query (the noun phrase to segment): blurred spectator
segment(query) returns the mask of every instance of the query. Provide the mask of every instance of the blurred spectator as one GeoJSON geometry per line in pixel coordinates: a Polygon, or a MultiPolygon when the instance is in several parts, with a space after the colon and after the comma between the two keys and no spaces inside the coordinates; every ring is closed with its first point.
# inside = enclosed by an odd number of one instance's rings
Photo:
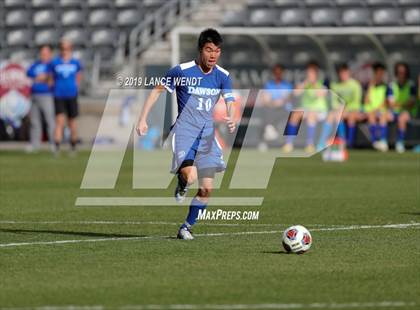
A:
{"type": "Polygon", "coordinates": [[[50,46],[44,44],[39,51],[39,60],[37,60],[31,65],[27,71],[27,76],[31,78],[33,82],[31,89],[31,93],[32,101],[30,113],[30,120],[31,124],[30,131],[30,145],[27,151],[39,151],[42,135],[42,116],[43,114],[47,127],[48,140],[53,147],[53,138],[55,126],[54,113],[54,104],[51,89],[51,71],[50,64],[52,57],[52,51],[50,46]]]}
{"type": "MultiPolygon", "coordinates": [[[[305,151],[308,153],[315,151],[314,141],[316,130],[316,126],[318,122],[323,120],[326,118],[328,111],[326,96],[327,92],[325,82],[319,79],[319,65],[315,62],[311,62],[307,65],[306,72],[306,77],[303,83],[299,84],[295,90],[295,95],[300,96],[300,104],[305,113],[304,114],[307,126],[307,133],[305,151]]],[[[301,117],[301,115],[297,113],[292,113],[286,130],[287,138],[286,143],[283,147],[283,151],[287,153],[293,151],[293,140],[297,133],[301,117]]]]}
{"type": "Polygon", "coordinates": [[[362,88],[360,83],[351,77],[351,72],[347,64],[341,64],[337,70],[339,81],[331,84],[332,95],[331,102],[331,106],[332,110],[329,114],[323,128],[323,131],[320,138],[319,148],[322,149],[326,146],[326,140],[330,133],[334,122],[338,123],[338,136],[346,140],[347,147],[353,147],[356,129],[356,123],[359,119],[362,105],[362,88]],[[343,119],[347,120],[347,126],[348,128],[346,136],[344,124],[341,120],[341,114],[343,115],[343,119]],[[341,98],[344,102],[345,106],[343,113],[341,113],[343,102],[339,102],[341,98]]]}
{"type": "Polygon", "coordinates": [[[391,102],[393,97],[392,90],[385,82],[385,66],[381,63],[376,63],[372,65],[373,71],[373,78],[369,83],[368,89],[364,101],[364,111],[367,116],[372,145],[376,149],[384,152],[388,150],[388,122],[393,119],[388,110],[389,103],[391,102]],[[378,128],[380,132],[378,137],[378,128]]]}
{"type": "Polygon", "coordinates": [[[73,153],[76,149],[77,139],[77,134],[76,119],[79,113],[78,100],[78,90],[80,85],[82,66],[80,62],[72,56],[72,43],[66,40],[62,40],[60,43],[60,56],[56,58],[52,61],[51,66],[54,82],[54,94],[56,119],[55,140],[55,144],[58,151],[63,138],[63,133],[65,122],[65,113],[67,116],[71,135],[70,139],[71,149],[73,153]]]}
{"type": "Polygon", "coordinates": [[[284,69],[281,64],[276,64],[272,69],[273,79],[266,82],[262,96],[261,105],[259,109],[262,113],[262,123],[260,137],[261,140],[258,146],[259,150],[263,151],[267,149],[267,141],[278,139],[278,133],[276,128],[279,118],[279,109],[282,108],[289,112],[292,110],[292,97],[293,85],[289,82],[283,79],[283,73],[284,69]]]}
{"type": "Polygon", "coordinates": [[[409,68],[407,64],[402,62],[396,64],[394,68],[394,72],[396,79],[391,85],[393,96],[393,100],[390,104],[393,114],[394,119],[397,123],[398,132],[397,136],[397,140],[395,148],[398,153],[403,153],[405,150],[405,143],[404,145],[407,124],[412,116],[415,117],[414,111],[416,92],[414,84],[409,79],[409,68]]]}

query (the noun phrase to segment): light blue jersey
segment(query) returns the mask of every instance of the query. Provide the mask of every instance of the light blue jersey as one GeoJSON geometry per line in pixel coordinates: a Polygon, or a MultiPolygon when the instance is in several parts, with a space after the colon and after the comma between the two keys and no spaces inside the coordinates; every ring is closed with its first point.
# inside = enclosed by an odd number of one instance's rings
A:
{"type": "MultiPolygon", "coordinates": [[[[293,89],[293,85],[287,81],[283,80],[278,83],[274,80],[268,80],[264,86],[265,91],[270,95],[271,99],[271,100],[288,99],[289,99],[292,93],[293,89]]],[[[287,100],[284,105],[284,108],[288,111],[292,110],[292,105],[291,100],[287,100]]]]}
{"type": "Polygon", "coordinates": [[[234,101],[235,99],[232,93],[231,81],[229,76],[229,72],[217,65],[208,73],[204,73],[200,68],[195,61],[191,61],[176,66],[169,70],[165,77],[165,87],[171,93],[175,90],[177,95],[178,111],[177,122],[186,122],[201,128],[208,122],[213,122],[213,109],[222,94],[225,102],[234,101]]]}
{"type": "Polygon", "coordinates": [[[165,88],[171,93],[176,92],[178,108],[178,115],[172,131],[173,137],[173,150],[174,156],[173,161],[172,172],[177,172],[183,161],[193,160],[198,169],[214,168],[216,172],[225,170],[225,164],[222,158],[222,151],[214,135],[214,129],[213,110],[221,95],[227,103],[235,101],[232,91],[231,81],[229,76],[229,72],[217,65],[208,73],[204,73],[195,61],[191,61],[176,66],[169,70],[165,77],[165,88]]]}

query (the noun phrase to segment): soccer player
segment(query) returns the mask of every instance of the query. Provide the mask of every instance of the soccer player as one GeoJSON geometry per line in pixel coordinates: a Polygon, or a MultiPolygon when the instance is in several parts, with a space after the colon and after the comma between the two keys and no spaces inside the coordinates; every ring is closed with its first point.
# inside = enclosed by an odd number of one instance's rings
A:
{"type": "Polygon", "coordinates": [[[394,100],[390,104],[394,118],[397,122],[398,131],[397,140],[395,147],[398,153],[403,153],[405,150],[404,140],[408,122],[409,122],[415,102],[416,92],[415,87],[409,79],[409,66],[405,63],[401,62],[394,65],[394,73],[397,81],[392,82],[391,85],[394,100]]]}
{"type": "Polygon", "coordinates": [[[76,119],[79,113],[78,102],[78,94],[81,78],[82,66],[80,62],[72,56],[72,45],[70,41],[62,40],[60,43],[60,56],[54,59],[51,63],[51,70],[53,75],[54,87],[54,98],[56,119],[55,138],[55,145],[58,152],[62,141],[65,122],[65,114],[67,115],[68,125],[70,129],[71,137],[70,143],[71,145],[71,151],[74,153],[76,149],[77,139],[77,134],[76,119]]]}
{"type": "Polygon", "coordinates": [[[188,191],[188,187],[198,179],[199,189],[192,201],[185,221],[180,228],[177,235],[178,239],[190,240],[194,239],[190,228],[196,223],[199,212],[206,208],[212,190],[214,176],[216,172],[224,171],[226,166],[222,157],[222,151],[215,139],[214,132],[213,109],[221,94],[226,102],[227,112],[226,120],[230,133],[234,132],[236,125],[233,119],[234,110],[232,106],[235,99],[232,93],[229,72],[216,64],[221,54],[222,37],[215,29],[205,29],[198,38],[198,59],[178,65],[169,70],[166,76],[164,85],[156,86],[151,92],[146,101],[135,129],[139,135],[145,135],[148,129],[147,118],[151,109],[164,89],[171,93],[176,92],[178,109],[178,116],[172,128],[173,154],[173,164],[171,172],[177,174],[178,182],[175,192],[175,197],[178,203],[184,201],[188,191]],[[183,78],[196,78],[201,81],[196,84],[186,85],[176,82],[183,78]]]}
{"type": "Polygon", "coordinates": [[[339,66],[337,70],[339,81],[331,83],[331,89],[333,92],[333,96],[331,102],[331,110],[323,127],[318,148],[320,149],[324,148],[334,122],[338,122],[338,136],[346,140],[347,147],[352,147],[354,143],[356,128],[356,123],[360,117],[360,115],[362,104],[362,88],[360,82],[352,78],[350,70],[347,64],[344,63],[339,66]],[[345,105],[345,109],[343,113],[343,119],[347,120],[347,138],[344,132],[344,125],[340,117],[340,103],[338,99],[335,95],[337,95],[340,99],[344,100],[345,105]]]}
{"type": "Polygon", "coordinates": [[[388,107],[393,96],[391,88],[385,83],[385,66],[381,63],[374,63],[372,67],[373,69],[373,78],[369,84],[364,103],[364,111],[367,116],[372,145],[376,149],[385,153],[389,148],[387,139],[388,137],[388,122],[392,120],[392,117],[389,112],[388,107]],[[377,136],[378,126],[380,130],[380,137],[377,136]]]}
{"type": "Polygon", "coordinates": [[[273,78],[265,83],[261,101],[262,105],[260,108],[262,111],[263,124],[261,129],[261,141],[258,146],[259,151],[264,151],[268,148],[265,140],[273,140],[277,138],[278,134],[275,127],[278,114],[279,108],[283,108],[289,113],[292,109],[292,98],[293,85],[283,78],[284,67],[280,64],[273,65],[272,72],[273,78]],[[270,139],[266,138],[267,134],[273,137],[270,139]]]}
{"type": "Polygon", "coordinates": [[[30,146],[28,151],[37,151],[40,147],[42,132],[42,121],[41,114],[43,114],[47,127],[47,132],[49,141],[52,146],[54,145],[54,131],[55,127],[54,110],[54,104],[50,85],[51,79],[50,63],[52,58],[52,50],[50,46],[45,45],[40,47],[39,54],[39,59],[32,64],[27,71],[27,76],[32,79],[31,95],[32,99],[30,114],[31,125],[30,130],[30,146]]]}
{"type": "MultiPolygon", "coordinates": [[[[307,126],[307,134],[305,152],[310,153],[315,151],[314,141],[316,130],[316,126],[318,122],[326,118],[328,112],[328,108],[326,98],[326,90],[325,81],[319,80],[319,65],[315,62],[309,62],[306,68],[306,78],[303,83],[296,86],[295,95],[300,96],[301,107],[303,108],[307,126]]],[[[293,151],[293,140],[297,131],[300,120],[300,115],[293,113],[287,126],[288,135],[287,136],[286,143],[283,147],[283,151],[287,153],[293,151]]]]}

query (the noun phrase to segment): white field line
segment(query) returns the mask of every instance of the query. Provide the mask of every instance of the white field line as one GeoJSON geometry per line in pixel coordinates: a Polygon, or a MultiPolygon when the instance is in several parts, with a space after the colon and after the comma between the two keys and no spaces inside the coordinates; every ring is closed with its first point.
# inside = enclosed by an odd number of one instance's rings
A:
{"type": "Polygon", "coordinates": [[[307,304],[297,303],[276,303],[254,304],[175,304],[161,305],[157,304],[137,305],[133,305],[118,307],[109,307],[100,305],[86,306],[78,306],[74,305],[62,306],[50,306],[28,307],[2,307],[0,310],[104,310],[108,309],[129,310],[179,310],[183,309],[194,310],[198,309],[217,310],[232,310],[267,309],[360,309],[373,308],[373,309],[394,307],[413,307],[417,304],[413,302],[395,301],[383,301],[381,302],[361,302],[339,303],[311,303],[307,304]]]}
{"type": "MultiPolygon", "coordinates": [[[[101,207],[105,206],[110,207],[142,206],[169,206],[190,205],[193,198],[191,197],[186,198],[185,201],[180,204],[175,202],[174,197],[78,197],[75,202],[75,206],[80,207],[101,207]]],[[[255,206],[261,206],[264,200],[264,197],[213,197],[209,203],[209,206],[234,206],[238,207],[255,206]]]]}
{"type": "MultiPolygon", "coordinates": [[[[113,241],[124,241],[137,240],[160,239],[167,239],[173,236],[140,236],[138,237],[115,237],[105,238],[83,239],[60,240],[52,241],[16,242],[18,243],[0,243],[0,248],[36,245],[49,245],[60,244],[81,243],[98,242],[113,241]]],[[[420,223],[404,223],[402,224],[372,225],[356,225],[341,227],[330,227],[309,229],[312,231],[331,231],[350,230],[373,229],[405,229],[420,226],[420,223]]],[[[195,236],[200,237],[228,236],[247,235],[269,234],[281,233],[283,232],[279,230],[272,230],[268,231],[258,231],[236,232],[213,233],[195,234],[195,236]]]]}
{"type": "MultiPolygon", "coordinates": [[[[5,220],[1,220],[0,224],[31,224],[48,225],[52,224],[75,225],[173,225],[178,226],[181,224],[178,222],[152,221],[27,221],[5,220]]],[[[209,226],[270,226],[284,226],[288,224],[282,223],[267,224],[259,223],[220,223],[200,222],[200,225],[209,226]]],[[[346,225],[339,225],[317,224],[305,224],[309,227],[341,227],[346,225]]]]}

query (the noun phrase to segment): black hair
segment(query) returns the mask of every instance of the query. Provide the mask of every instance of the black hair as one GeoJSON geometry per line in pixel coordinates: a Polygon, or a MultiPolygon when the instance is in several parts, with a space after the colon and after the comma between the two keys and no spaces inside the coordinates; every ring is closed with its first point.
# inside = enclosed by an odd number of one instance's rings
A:
{"type": "Polygon", "coordinates": [[[222,46],[223,40],[219,32],[214,29],[210,28],[208,28],[201,32],[198,39],[198,50],[201,51],[205,44],[208,43],[212,43],[218,47],[222,46]]]}
{"type": "Polygon", "coordinates": [[[376,62],[372,64],[372,68],[375,72],[379,70],[386,70],[386,68],[384,64],[380,62],[376,62]]]}
{"type": "Polygon", "coordinates": [[[284,66],[280,63],[276,63],[272,68],[273,70],[278,69],[284,70],[284,66]]]}
{"type": "Polygon", "coordinates": [[[338,65],[337,68],[337,72],[340,72],[345,70],[349,70],[349,67],[347,63],[342,63],[338,65]]]}
{"type": "Polygon", "coordinates": [[[52,46],[49,44],[41,44],[43,45],[39,46],[39,51],[43,49],[43,48],[47,48],[51,50],[52,50],[52,46]]]}
{"type": "Polygon", "coordinates": [[[406,72],[406,77],[409,78],[410,76],[410,72],[408,64],[404,62],[397,62],[394,66],[394,72],[395,76],[397,75],[397,71],[399,66],[403,66],[405,68],[406,72]]]}

